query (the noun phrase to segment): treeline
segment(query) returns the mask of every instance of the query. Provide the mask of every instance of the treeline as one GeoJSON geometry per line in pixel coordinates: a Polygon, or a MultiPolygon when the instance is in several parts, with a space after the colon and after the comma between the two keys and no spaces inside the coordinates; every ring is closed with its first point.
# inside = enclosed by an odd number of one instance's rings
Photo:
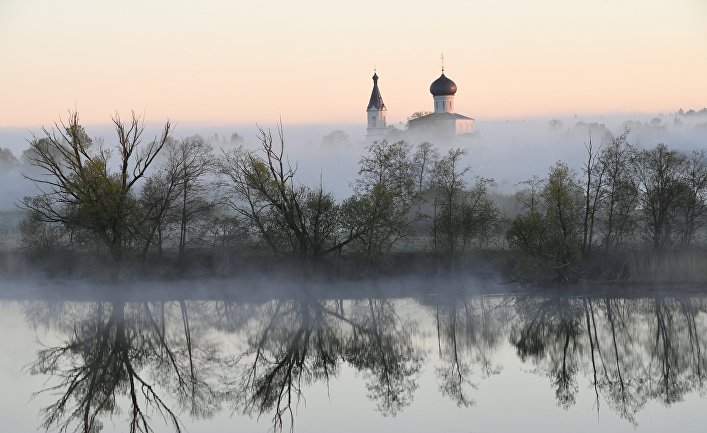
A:
{"type": "Polygon", "coordinates": [[[506,236],[510,247],[518,252],[514,272],[519,278],[548,278],[553,276],[561,280],[575,279],[583,277],[611,279],[658,280],[690,280],[707,278],[704,268],[704,229],[707,206],[707,158],[703,150],[686,154],[661,144],[649,149],[639,149],[628,142],[627,131],[596,148],[590,139],[581,173],[575,173],[562,162],[556,163],[544,178],[536,177],[524,183],[524,188],[517,195],[524,212],[513,220],[506,236]]]}
{"type": "Polygon", "coordinates": [[[159,275],[260,273],[293,268],[299,271],[325,270],[340,275],[377,271],[474,272],[491,269],[519,280],[635,279],[679,276],[707,280],[703,265],[704,228],[707,206],[707,158],[704,152],[683,153],[661,144],[643,151],[628,142],[628,131],[598,146],[589,139],[583,168],[578,174],[560,161],[550,168],[547,176],[528,179],[513,199],[514,209],[503,212],[491,178],[475,177],[470,183],[469,168],[461,162],[466,150],[454,148],[443,153],[428,141],[415,146],[405,141],[377,141],[365,147],[350,197],[338,200],[320,185],[305,185],[298,180],[297,163],[288,159],[282,125],[273,133],[260,128],[258,149],[239,146],[217,151],[209,141],[198,136],[177,140],[171,139],[172,126],[166,122],[157,138],[143,142],[143,121],[134,115],[127,121],[115,116],[116,144],[111,148],[88,137],[75,112],[68,120],[34,139],[22,158],[35,168],[24,175],[40,189],[40,194],[23,198],[20,206],[28,212],[18,228],[24,255],[39,266],[65,272],[74,268],[109,274],[140,271],[159,275]]]}
{"type": "Polygon", "coordinates": [[[142,268],[153,271],[186,272],[203,266],[205,270],[232,273],[254,266],[277,268],[279,264],[291,264],[300,269],[337,269],[345,273],[348,266],[363,270],[380,269],[396,253],[407,254],[423,252],[432,257],[454,257],[472,248],[488,247],[493,239],[502,237],[500,212],[489,196],[494,180],[478,178],[470,185],[465,177],[469,168],[461,166],[462,149],[453,149],[443,155],[429,142],[414,147],[405,141],[389,142],[385,140],[369,144],[359,162],[359,175],[352,183],[352,196],[338,200],[320,184],[313,187],[298,181],[297,165],[286,157],[282,125],[274,137],[269,130],[260,129],[258,150],[239,146],[219,153],[201,136],[172,140],[170,123],[165,124],[159,136],[150,142],[142,142],[143,122],[135,114],[127,121],[113,117],[118,143],[110,149],[88,137],[75,112],[67,121],[32,140],[24,157],[35,169],[26,175],[42,192],[23,199],[21,206],[28,212],[19,226],[21,245],[39,263],[51,253],[63,258],[78,254],[110,272],[142,268]]]}

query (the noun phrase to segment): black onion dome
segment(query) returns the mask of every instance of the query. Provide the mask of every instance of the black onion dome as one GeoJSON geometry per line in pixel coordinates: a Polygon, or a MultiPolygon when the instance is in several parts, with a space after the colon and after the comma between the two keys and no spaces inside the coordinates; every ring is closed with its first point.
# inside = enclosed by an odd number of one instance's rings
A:
{"type": "Polygon", "coordinates": [[[450,96],[455,94],[457,90],[457,86],[452,80],[448,78],[443,74],[430,85],[430,91],[433,96],[450,96]]]}

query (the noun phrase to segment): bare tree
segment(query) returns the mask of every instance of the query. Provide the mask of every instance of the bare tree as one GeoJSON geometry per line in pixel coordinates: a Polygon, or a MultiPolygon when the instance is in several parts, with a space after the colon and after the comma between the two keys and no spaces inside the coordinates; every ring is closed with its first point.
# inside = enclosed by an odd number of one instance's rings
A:
{"type": "Polygon", "coordinates": [[[686,158],[686,168],[682,177],[683,189],[679,206],[681,231],[680,240],[683,245],[687,246],[692,244],[697,230],[704,226],[707,213],[707,156],[704,151],[694,151],[691,155],[686,158]]]}
{"type": "Polygon", "coordinates": [[[614,138],[608,146],[602,149],[599,159],[599,163],[604,174],[602,185],[604,198],[601,204],[601,210],[599,214],[599,227],[601,231],[602,242],[605,253],[626,241],[635,226],[634,212],[637,204],[638,196],[638,188],[633,164],[636,159],[636,149],[627,142],[628,129],[620,135],[614,138]]]}
{"type": "Polygon", "coordinates": [[[417,217],[410,212],[418,199],[415,189],[414,171],[410,145],[404,141],[389,142],[384,140],[374,142],[367,147],[367,152],[359,162],[359,175],[355,184],[356,195],[361,206],[360,212],[366,216],[365,236],[361,238],[366,257],[370,260],[388,251],[397,243],[412,233],[410,227],[417,217]]]}
{"type": "Polygon", "coordinates": [[[417,192],[420,193],[431,185],[435,165],[439,158],[439,152],[430,142],[423,142],[418,145],[414,154],[412,161],[417,192]]]}
{"type": "Polygon", "coordinates": [[[441,215],[439,215],[439,222],[435,224],[442,229],[447,246],[448,253],[450,257],[454,256],[460,222],[461,213],[459,209],[461,205],[462,195],[466,185],[464,178],[465,174],[469,171],[468,167],[460,167],[462,157],[466,152],[458,147],[454,149],[450,149],[447,155],[439,160],[435,166],[434,179],[434,186],[441,205],[441,215]]]}
{"type": "Polygon", "coordinates": [[[489,178],[477,177],[473,186],[465,190],[461,208],[461,237],[462,241],[460,250],[464,251],[471,242],[475,240],[478,247],[487,247],[490,239],[493,234],[498,232],[500,216],[500,211],[489,196],[489,190],[496,185],[494,179],[489,178]]]}
{"type": "Polygon", "coordinates": [[[143,262],[152,246],[156,242],[159,256],[162,256],[164,235],[168,213],[175,205],[179,196],[179,184],[181,180],[180,162],[173,155],[174,146],[170,143],[168,146],[169,156],[158,172],[148,177],[141,191],[140,202],[143,211],[144,219],[142,224],[143,228],[144,244],[142,254],[143,262]]]}
{"type": "Polygon", "coordinates": [[[656,251],[663,250],[672,241],[675,224],[674,214],[681,189],[681,177],[686,168],[687,162],[685,156],[663,144],[658,144],[655,148],[642,151],[638,154],[636,165],[640,191],[640,199],[643,210],[645,227],[648,234],[649,240],[656,251]]]}
{"type": "Polygon", "coordinates": [[[524,188],[517,192],[515,195],[516,200],[523,206],[524,206],[529,213],[534,213],[538,211],[539,203],[539,194],[545,181],[536,175],[533,177],[518,184],[520,186],[524,186],[524,188]]]}
{"type": "Polygon", "coordinates": [[[599,161],[601,146],[595,150],[590,129],[589,134],[589,142],[585,145],[587,152],[587,159],[584,164],[583,171],[585,176],[584,193],[583,237],[582,244],[582,250],[583,254],[587,255],[591,252],[594,235],[594,225],[599,203],[603,196],[603,191],[602,184],[606,168],[599,161]]]}
{"type": "Polygon", "coordinates": [[[33,139],[30,143],[32,152],[28,156],[29,163],[41,169],[43,176],[25,176],[39,188],[41,194],[24,198],[21,207],[34,213],[43,222],[60,224],[67,227],[79,227],[87,230],[110,249],[111,255],[116,262],[122,262],[126,244],[134,229],[130,220],[135,217],[135,198],[133,192],[135,186],[143,177],[167,141],[171,130],[170,122],[166,122],[159,137],[142,146],[142,135],[144,131],[144,120],[133,112],[129,121],[125,123],[118,114],[111,117],[117,133],[117,143],[114,149],[118,157],[118,172],[109,171],[109,160],[111,152],[90,139],[79,122],[78,112],[71,112],[67,123],[57,122],[51,129],[43,128],[44,137],[33,139]]]}
{"type": "Polygon", "coordinates": [[[204,179],[211,171],[213,167],[213,147],[201,137],[196,136],[183,139],[170,150],[170,159],[173,159],[179,174],[179,197],[181,201],[178,212],[179,230],[179,238],[178,249],[180,261],[182,260],[186,251],[188,229],[190,224],[196,219],[204,215],[213,209],[213,204],[207,197],[207,186],[204,179]]]}
{"type": "Polygon", "coordinates": [[[230,192],[226,202],[251,224],[266,244],[276,253],[291,253],[301,259],[318,258],[339,250],[363,234],[363,228],[339,226],[339,209],[330,193],[325,193],[321,184],[316,191],[295,183],[296,167],[292,167],[286,160],[284,154],[284,137],[281,124],[278,128],[279,146],[274,145],[271,132],[260,129],[261,149],[265,157],[241,148],[225,153],[220,164],[220,171],[225,180],[225,186],[230,192]]]}

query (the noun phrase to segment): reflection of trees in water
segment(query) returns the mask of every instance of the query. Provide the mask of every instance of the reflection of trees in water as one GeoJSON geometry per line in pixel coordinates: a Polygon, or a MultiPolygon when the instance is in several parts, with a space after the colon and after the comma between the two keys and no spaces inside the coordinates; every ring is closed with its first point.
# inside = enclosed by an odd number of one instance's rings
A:
{"type": "Polygon", "coordinates": [[[700,338],[704,333],[704,323],[697,317],[705,311],[704,300],[695,298],[665,298],[657,297],[653,299],[632,300],[608,298],[600,300],[587,300],[588,310],[587,317],[592,326],[589,333],[592,337],[593,351],[596,355],[593,363],[594,383],[598,395],[603,394],[610,407],[627,420],[635,423],[635,414],[650,400],[657,400],[667,405],[683,400],[684,395],[696,389],[703,390],[705,359],[700,338]]]}
{"type": "Polygon", "coordinates": [[[320,380],[327,381],[338,374],[342,361],[363,372],[367,380],[368,397],[376,401],[377,409],[384,414],[394,414],[412,401],[412,395],[417,386],[416,378],[421,360],[412,344],[410,324],[398,317],[392,304],[384,300],[372,299],[350,302],[302,300],[274,301],[265,305],[258,313],[258,326],[248,332],[248,349],[242,355],[237,404],[244,413],[259,415],[272,410],[274,429],[282,428],[284,416],[289,416],[290,423],[294,422],[293,409],[302,396],[302,387],[320,380]]]}
{"type": "Polygon", "coordinates": [[[704,323],[700,323],[699,330],[697,316],[705,311],[705,305],[701,300],[691,299],[676,299],[656,298],[647,312],[653,316],[643,341],[648,356],[644,368],[648,376],[648,388],[650,397],[659,399],[666,404],[671,404],[682,400],[685,394],[695,389],[703,390],[705,359],[700,338],[704,333],[704,323]]]}
{"type": "Polygon", "coordinates": [[[595,394],[597,410],[600,406],[600,395],[616,413],[635,424],[635,415],[647,402],[644,374],[642,368],[644,354],[638,346],[638,340],[645,324],[641,309],[645,301],[609,298],[583,300],[586,339],[590,354],[592,384],[595,394]]]}
{"type": "Polygon", "coordinates": [[[412,340],[413,325],[405,322],[396,314],[394,306],[387,300],[369,299],[353,304],[350,309],[349,336],[344,353],[344,359],[359,371],[363,371],[367,379],[368,396],[376,402],[377,410],[384,414],[394,415],[412,402],[414,392],[417,388],[417,376],[420,370],[422,359],[418,350],[414,348],[412,340]]]}
{"type": "Polygon", "coordinates": [[[235,399],[236,406],[246,414],[261,414],[272,412],[275,429],[280,429],[285,414],[293,421],[293,408],[302,396],[302,386],[335,377],[344,362],[363,372],[369,396],[383,414],[394,414],[411,403],[422,358],[412,344],[413,324],[398,316],[392,303],[386,300],[372,299],[348,302],[305,300],[270,301],[259,305],[220,301],[208,303],[189,302],[141,303],[31,304],[25,310],[28,320],[36,326],[49,326],[67,335],[66,341],[38,352],[38,359],[31,367],[31,373],[52,375],[53,384],[47,391],[57,394],[59,400],[44,409],[44,427],[65,430],[73,426],[84,432],[100,431],[100,417],[120,414],[119,403],[125,397],[129,403],[127,413],[131,431],[151,431],[149,414],[158,413],[178,431],[182,428],[176,412],[186,412],[195,417],[206,417],[214,413],[226,399],[235,399]],[[236,356],[226,356],[220,346],[210,343],[206,335],[212,329],[243,335],[245,350],[236,356]]]}
{"type": "Polygon", "coordinates": [[[686,394],[696,389],[703,393],[705,361],[702,337],[706,331],[704,322],[705,302],[697,298],[620,299],[616,298],[559,298],[529,298],[517,300],[515,308],[519,318],[513,323],[510,338],[522,360],[532,359],[539,370],[549,375],[555,388],[558,404],[566,408],[574,404],[577,387],[576,373],[581,371],[589,377],[595,393],[597,411],[602,400],[622,417],[635,424],[635,414],[650,400],[657,400],[667,405],[681,401],[686,394]]]}
{"type": "Polygon", "coordinates": [[[282,427],[282,417],[287,412],[293,420],[292,407],[302,396],[302,384],[310,383],[317,378],[326,377],[335,372],[336,364],[332,356],[333,349],[339,345],[340,338],[331,327],[325,324],[327,317],[322,310],[313,304],[302,302],[278,301],[265,305],[259,316],[262,321],[256,331],[248,335],[248,350],[243,355],[241,379],[237,387],[238,404],[245,413],[261,414],[273,409],[274,413],[273,421],[276,430],[282,427]]]}
{"type": "Polygon", "coordinates": [[[101,417],[120,413],[118,402],[125,397],[129,401],[128,418],[130,432],[151,432],[150,414],[156,412],[177,431],[181,431],[180,420],[164,395],[175,397],[179,410],[188,412],[194,417],[211,415],[225,395],[211,380],[220,360],[218,350],[212,346],[198,344],[190,324],[188,305],[182,301],[177,304],[180,326],[170,322],[164,304],[129,304],[122,302],[85,304],[73,309],[65,316],[51,314],[62,310],[35,305],[28,306],[27,313],[29,320],[40,319],[34,323],[51,325],[68,334],[67,340],[58,345],[39,350],[36,361],[30,367],[31,374],[47,374],[52,376],[53,384],[45,391],[59,396],[56,401],[43,409],[43,428],[56,428],[63,432],[73,426],[78,431],[93,432],[102,430],[101,417]]]}
{"type": "Polygon", "coordinates": [[[554,388],[557,401],[561,407],[567,408],[575,403],[578,388],[576,375],[579,368],[579,357],[583,351],[579,337],[581,322],[581,304],[575,299],[565,297],[559,298],[520,298],[515,302],[516,319],[511,326],[510,339],[522,361],[532,359],[539,370],[548,375],[554,388]]]}
{"type": "MultiPolygon", "coordinates": [[[[36,362],[30,366],[31,373],[51,375],[48,391],[57,399],[43,410],[43,427],[88,432],[100,431],[102,418],[124,413],[132,431],[150,431],[150,416],[157,414],[179,431],[181,427],[177,414],[208,418],[226,403],[246,414],[271,416],[276,430],[283,428],[283,418],[293,425],[295,409],[306,386],[335,379],[345,365],[362,372],[368,396],[383,415],[395,414],[413,402],[425,349],[416,344],[417,321],[399,315],[394,301],[375,299],[322,301],[308,298],[249,304],[219,300],[206,302],[182,301],[139,303],[113,302],[28,304],[25,313],[30,324],[57,329],[65,341],[39,351],[36,362]],[[230,336],[230,344],[215,343],[217,334],[230,336]]],[[[495,352],[508,338],[520,359],[535,366],[535,371],[549,378],[560,407],[572,407],[579,389],[578,376],[588,378],[598,409],[604,404],[632,423],[649,400],[669,405],[681,401],[688,392],[704,391],[706,360],[703,346],[707,328],[707,304],[703,298],[672,298],[630,299],[579,297],[523,297],[510,298],[438,297],[425,299],[427,310],[433,316],[441,365],[435,369],[440,391],[461,407],[474,404],[473,391],[478,381],[502,371],[494,359],[495,352]]]]}
{"type": "Polygon", "coordinates": [[[474,366],[478,366],[481,379],[500,373],[501,367],[493,362],[492,355],[501,342],[509,310],[504,300],[482,297],[467,299],[456,297],[434,297],[434,304],[439,356],[443,364],[435,369],[439,382],[439,387],[442,394],[451,398],[459,406],[467,407],[476,403],[469,394],[478,386],[473,380],[474,366]]]}

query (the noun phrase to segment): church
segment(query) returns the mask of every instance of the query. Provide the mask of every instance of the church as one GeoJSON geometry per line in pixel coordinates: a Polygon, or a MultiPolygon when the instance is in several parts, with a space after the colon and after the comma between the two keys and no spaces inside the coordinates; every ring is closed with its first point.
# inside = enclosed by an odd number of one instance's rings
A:
{"type": "MultiPolygon", "coordinates": [[[[454,103],[455,94],[457,90],[456,84],[444,74],[443,66],[441,76],[432,82],[429,90],[433,97],[434,112],[422,116],[410,119],[408,123],[408,131],[425,135],[454,136],[473,133],[474,119],[455,112],[454,103]]],[[[374,71],[372,93],[367,108],[367,137],[371,139],[382,138],[388,134],[388,128],[386,120],[387,110],[382,98],[378,83],[379,77],[374,71]]]]}

